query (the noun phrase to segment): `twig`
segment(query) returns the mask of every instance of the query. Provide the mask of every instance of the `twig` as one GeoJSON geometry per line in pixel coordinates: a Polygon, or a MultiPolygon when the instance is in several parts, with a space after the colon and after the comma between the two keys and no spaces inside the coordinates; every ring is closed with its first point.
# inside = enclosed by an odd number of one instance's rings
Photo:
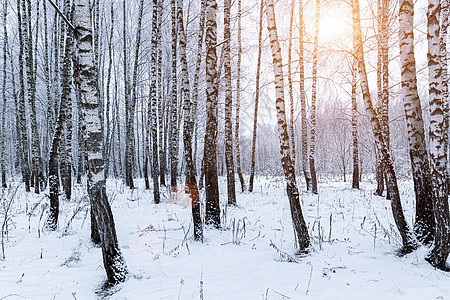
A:
{"type": "Polygon", "coordinates": [[[4,218],[1,229],[1,242],[3,259],[5,259],[5,250],[4,239],[5,231],[7,236],[8,234],[8,228],[9,212],[10,209],[16,193],[20,185],[18,185],[15,189],[11,195],[9,200],[4,210],[4,218]]]}
{"type": "Polygon", "coordinates": [[[283,297],[283,299],[286,298],[287,299],[291,299],[291,298],[273,289],[271,290],[283,297]]]}
{"type": "Polygon", "coordinates": [[[310,274],[307,287],[305,294],[306,295],[308,295],[310,287],[312,276],[313,270],[313,266],[311,262],[308,262],[308,263],[310,266],[310,274]]]}
{"type": "Polygon", "coordinates": [[[79,206],[74,210],[73,214],[67,223],[64,230],[63,236],[67,235],[68,233],[69,228],[74,219],[78,213],[79,213],[87,207],[87,205],[82,205],[84,206],[79,206]]]}
{"type": "Polygon", "coordinates": [[[281,250],[271,241],[270,242],[270,246],[273,247],[283,260],[289,262],[293,262],[297,263],[299,262],[296,258],[281,250]]]}
{"type": "Polygon", "coordinates": [[[181,278],[180,285],[178,296],[178,300],[180,300],[180,298],[182,287],[184,284],[184,280],[182,279],[181,278]]]}
{"type": "Polygon", "coordinates": [[[77,32],[77,30],[73,24],[71,23],[60,9],[52,0],[48,0],[53,7],[54,7],[56,11],[67,25],[75,32],[77,32]]]}

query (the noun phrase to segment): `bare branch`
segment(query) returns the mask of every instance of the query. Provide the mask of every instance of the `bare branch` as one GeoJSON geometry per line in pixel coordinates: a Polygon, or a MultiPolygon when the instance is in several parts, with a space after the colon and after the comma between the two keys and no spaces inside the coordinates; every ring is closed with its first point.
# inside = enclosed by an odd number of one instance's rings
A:
{"type": "Polygon", "coordinates": [[[67,25],[75,32],[77,31],[73,24],[71,23],[60,9],[52,0],[48,0],[53,7],[54,7],[56,11],[67,25]]]}

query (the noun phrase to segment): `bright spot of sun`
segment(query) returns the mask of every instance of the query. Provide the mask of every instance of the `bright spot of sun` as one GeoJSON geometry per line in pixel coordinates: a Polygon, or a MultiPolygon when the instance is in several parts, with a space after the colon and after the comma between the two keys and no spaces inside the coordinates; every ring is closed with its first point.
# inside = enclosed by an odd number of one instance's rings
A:
{"type": "Polygon", "coordinates": [[[319,38],[321,43],[340,43],[349,41],[351,42],[352,37],[351,26],[344,18],[346,17],[341,14],[327,14],[321,16],[320,20],[319,31],[319,38]]]}

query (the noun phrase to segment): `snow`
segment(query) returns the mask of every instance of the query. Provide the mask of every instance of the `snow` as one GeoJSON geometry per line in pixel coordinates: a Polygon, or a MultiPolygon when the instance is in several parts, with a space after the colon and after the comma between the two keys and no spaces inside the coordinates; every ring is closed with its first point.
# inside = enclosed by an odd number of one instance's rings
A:
{"type": "MultiPolygon", "coordinates": [[[[348,188],[349,183],[321,182],[319,196],[301,192],[303,210],[314,247],[308,255],[296,258],[297,263],[289,262],[275,248],[270,246],[271,242],[283,253],[295,258],[294,236],[283,178],[265,177],[257,179],[254,193],[237,193],[238,207],[227,207],[222,216],[223,230],[205,228],[205,243],[193,242],[190,202],[182,191],[170,199],[168,191],[163,190],[162,203],[153,205],[152,191],[145,191],[143,180],[137,180],[138,189],[132,192],[119,180],[108,180],[107,192],[112,206],[120,245],[130,273],[129,279],[108,293],[101,293],[100,288],[106,276],[102,266],[101,250],[93,246],[90,240],[88,205],[85,186],[75,185],[73,201],[62,201],[59,229],[52,233],[42,228],[47,215],[48,199],[42,194],[25,193],[21,186],[17,191],[9,215],[8,236],[5,240],[5,259],[0,261],[0,299],[93,299],[97,298],[122,299],[370,299],[450,299],[450,274],[435,269],[423,260],[429,249],[423,247],[405,257],[396,257],[395,252],[400,246],[390,209],[389,201],[373,195],[374,184],[363,182],[361,191],[348,188]],[[78,211],[71,224],[67,226],[75,211],[78,211]]],[[[414,194],[411,182],[402,182],[400,186],[402,200],[408,220],[412,221],[414,209],[414,194]]],[[[226,194],[226,181],[221,177],[220,191],[226,194]]],[[[0,224],[4,219],[5,206],[1,205],[0,224]]],[[[8,192],[12,192],[18,183],[14,182],[8,192]]],[[[221,201],[226,202],[226,195],[221,193],[221,201]]],[[[2,196],[2,205],[9,194],[2,196]]]]}

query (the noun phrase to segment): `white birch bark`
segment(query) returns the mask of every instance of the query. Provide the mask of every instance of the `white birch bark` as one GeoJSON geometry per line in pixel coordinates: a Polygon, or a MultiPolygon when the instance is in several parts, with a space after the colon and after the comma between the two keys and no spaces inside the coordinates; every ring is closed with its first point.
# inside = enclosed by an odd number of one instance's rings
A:
{"type": "Polygon", "coordinates": [[[391,207],[396,225],[402,239],[402,248],[399,254],[404,254],[409,253],[417,247],[414,234],[406,221],[403,211],[394,168],[393,164],[383,133],[381,123],[377,116],[372,103],[365,66],[363,44],[361,28],[359,4],[359,0],[352,0],[352,7],[353,30],[355,30],[357,49],[355,54],[358,61],[358,69],[362,94],[366,109],[366,113],[369,115],[375,140],[376,147],[381,156],[382,163],[385,168],[387,180],[387,187],[391,196],[391,207]]]}
{"type": "Polygon", "coordinates": [[[409,153],[411,163],[416,203],[416,214],[414,227],[418,240],[425,244],[431,243],[434,238],[434,226],[433,203],[431,191],[430,169],[425,139],[424,121],[423,121],[421,104],[418,92],[416,70],[416,64],[414,50],[414,3],[410,0],[401,0],[399,3],[399,37],[402,92],[407,128],[409,153]]]}
{"type": "Polygon", "coordinates": [[[231,27],[230,21],[231,17],[231,0],[224,0],[224,44],[223,48],[224,58],[225,82],[225,156],[227,176],[227,187],[228,205],[236,205],[235,178],[233,151],[232,113],[232,94],[231,71],[231,55],[230,51],[231,27]]]}
{"type": "Polygon", "coordinates": [[[316,134],[316,117],[317,85],[318,80],[317,76],[318,62],[318,55],[319,47],[318,43],[319,35],[320,9],[321,4],[320,0],[316,0],[315,27],[314,31],[313,52],[312,80],[311,110],[311,120],[309,161],[310,167],[312,186],[312,193],[317,194],[318,190],[316,173],[315,164],[315,156],[316,134]]]}
{"type": "Polygon", "coordinates": [[[176,188],[177,180],[178,156],[178,127],[178,108],[177,85],[177,31],[176,8],[176,0],[171,0],[171,19],[172,29],[171,33],[172,35],[171,56],[172,63],[171,76],[171,81],[172,85],[171,90],[171,118],[170,123],[172,124],[170,127],[169,145],[170,149],[169,154],[171,170],[171,188],[174,189],[176,188]]]}
{"type": "Polygon", "coordinates": [[[245,188],[245,184],[242,173],[241,164],[240,139],[240,110],[241,88],[241,72],[242,50],[242,0],[238,0],[238,32],[237,36],[238,42],[237,66],[236,99],[236,114],[235,137],[236,157],[236,161],[237,171],[239,179],[241,186],[241,191],[244,192],[245,188]]]}
{"type": "MultiPolygon", "coordinates": [[[[258,54],[257,65],[256,78],[255,101],[254,115],[253,126],[252,143],[251,158],[251,169],[249,183],[249,192],[253,192],[255,171],[256,153],[257,126],[258,122],[258,110],[260,91],[260,76],[262,49],[262,34],[263,26],[264,4],[265,0],[261,0],[260,7],[259,29],[258,38],[258,54]]],[[[295,164],[295,158],[293,162],[295,164]]]]}
{"type": "Polygon", "coordinates": [[[206,129],[204,149],[205,178],[206,196],[206,211],[205,221],[207,225],[212,225],[216,227],[220,227],[220,211],[217,166],[217,139],[218,117],[218,85],[217,62],[216,45],[217,47],[217,23],[216,19],[217,9],[217,4],[216,0],[206,0],[206,35],[205,39],[206,49],[206,115],[206,129]]]}
{"type": "Polygon", "coordinates": [[[290,205],[293,224],[299,246],[301,251],[306,251],[310,244],[310,241],[306,224],[303,216],[299,198],[299,193],[295,176],[294,165],[291,159],[290,154],[289,135],[288,135],[286,118],[284,94],[284,86],[281,51],[279,44],[275,17],[274,4],[273,0],[266,0],[266,13],[273,60],[273,66],[275,77],[276,105],[278,130],[280,141],[280,147],[281,161],[287,185],[287,192],[290,205]]]}
{"type": "Polygon", "coordinates": [[[25,83],[23,63],[24,63],[24,53],[25,49],[24,45],[22,28],[23,30],[23,13],[21,10],[21,1],[17,0],[17,5],[18,26],[19,48],[19,53],[18,57],[19,65],[19,100],[18,106],[20,133],[19,137],[21,141],[20,143],[21,163],[23,181],[25,182],[25,189],[28,193],[30,190],[30,174],[28,154],[28,135],[26,127],[25,108],[25,83]]]}
{"type": "Polygon", "coordinates": [[[182,0],[178,0],[177,12],[178,34],[180,63],[182,80],[182,94],[184,113],[184,121],[183,132],[184,150],[186,166],[186,186],[191,199],[194,228],[194,239],[197,241],[203,241],[203,230],[201,218],[200,201],[198,188],[196,179],[195,164],[193,157],[193,152],[192,141],[194,126],[192,111],[192,103],[190,96],[189,78],[186,51],[186,38],[184,26],[183,9],[183,5],[182,0]]]}
{"type": "Polygon", "coordinates": [[[440,17],[441,9],[439,0],[428,0],[427,25],[428,55],[429,89],[430,123],[429,137],[430,143],[430,157],[434,215],[436,223],[435,232],[435,240],[434,247],[426,259],[434,266],[441,269],[448,270],[446,263],[450,250],[450,219],[448,197],[447,172],[447,164],[448,162],[445,143],[447,143],[445,128],[445,96],[442,89],[442,72],[440,40],[440,17]]]}
{"type": "Polygon", "coordinates": [[[6,125],[5,127],[6,122],[5,117],[6,119],[6,107],[7,101],[6,92],[7,70],[7,50],[6,46],[7,46],[6,40],[8,39],[7,24],[7,15],[8,5],[7,7],[8,2],[4,0],[3,7],[3,40],[4,38],[3,47],[3,63],[2,68],[3,66],[2,95],[2,109],[1,132],[2,137],[1,146],[1,184],[3,188],[7,188],[6,179],[5,155],[6,131],[6,125]]]}
{"type": "Polygon", "coordinates": [[[77,55],[81,71],[80,74],[80,85],[81,105],[86,123],[86,142],[88,174],[88,191],[91,204],[91,208],[94,212],[95,219],[100,236],[104,265],[108,280],[107,284],[113,285],[117,283],[122,282],[126,279],[127,269],[118,244],[112,212],[106,194],[106,183],[104,173],[103,150],[103,136],[100,115],[100,111],[98,91],[96,81],[97,76],[94,61],[92,27],[89,0],[79,0],[75,2],[74,18],[73,22],[77,30],[76,34],[77,46],[77,55]]]}
{"type": "Polygon", "coordinates": [[[307,192],[312,190],[312,181],[308,157],[308,135],[307,124],[306,101],[305,81],[304,60],[304,25],[303,12],[304,14],[303,0],[299,0],[299,65],[300,87],[301,118],[301,136],[302,162],[302,166],[307,188],[307,192]]]}

